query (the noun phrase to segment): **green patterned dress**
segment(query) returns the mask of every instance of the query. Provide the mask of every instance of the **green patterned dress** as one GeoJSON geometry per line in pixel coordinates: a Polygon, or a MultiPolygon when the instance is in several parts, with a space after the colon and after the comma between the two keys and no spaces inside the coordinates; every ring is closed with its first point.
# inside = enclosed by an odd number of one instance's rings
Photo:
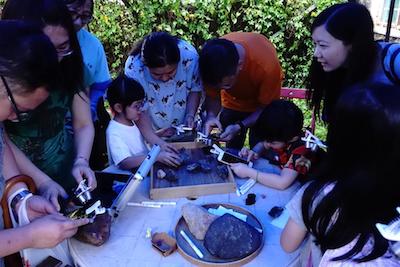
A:
{"type": "Polygon", "coordinates": [[[73,95],[69,93],[59,90],[51,92],[47,100],[34,110],[31,119],[25,122],[13,122],[9,121],[5,122],[5,127],[6,131],[16,146],[20,148],[36,166],[58,183],[69,193],[76,183],[71,173],[75,153],[74,146],[73,133],[66,126],[66,114],[71,111],[73,95]]]}

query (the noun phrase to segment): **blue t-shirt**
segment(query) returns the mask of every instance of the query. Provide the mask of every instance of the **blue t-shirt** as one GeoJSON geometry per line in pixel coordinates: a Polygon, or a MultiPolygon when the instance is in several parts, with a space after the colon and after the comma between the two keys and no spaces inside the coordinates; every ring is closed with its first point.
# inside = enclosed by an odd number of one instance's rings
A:
{"type": "Polygon", "coordinates": [[[173,79],[166,82],[153,79],[148,69],[141,60],[139,55],[129,57],[126,62],[125,67],[125,75],[136,80],[142,85],[146,94],[146,100],[149,114],[156,129],[169,127],[173,125],[183,124],[186,110],[187,98],[190,92],[202,92],[202,87],[198,67],[198,54],[195,48],[185,41],[180,40],[178,46],[180,53],[180,60],[178,64],[177,71],[173,79]]]}
{"type": "Polygon", "coordinates": [[[81,29],[81,30],[77,32],[77,36],[82,53],[84,64],[84,83],[85,87],[90,86],[95,83],[102,83],[107,81],[111,79],[108,68],[107,61],[104,49],[100,41],[92,34],[85,29],[81,29]]]}

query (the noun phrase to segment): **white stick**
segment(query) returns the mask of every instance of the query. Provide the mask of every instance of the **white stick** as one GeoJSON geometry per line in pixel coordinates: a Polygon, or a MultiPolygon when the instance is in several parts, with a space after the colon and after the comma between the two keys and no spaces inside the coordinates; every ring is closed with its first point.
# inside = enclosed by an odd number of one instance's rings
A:
{"type": "Polygon", "coordinates": [[[129,202],[125,205],[129,206],[142,207],[157,208],[161,208],[161,205],[153,204],[136,203],[134,202],[129,202]]]}
{"type": "Polygon", "coordinates": [[[239,190],[242,195],[245,194],[255,185],[256,181],[253,179],[249,179],[246,183],[241,186],[239,190]]]}
{"type": "Polygon", "coordinates": [[[176,202],[172,202],[156,201],[142,201],[141,203],[146,205],[150,204],[148,205],[161,205],[172,206],[176,206],[176,202]]]}
{"type": "Polygon", "coordinates": [[[202,252],[200,250],[192,241],[183,230],[180,230],[180,233],[182,236],[187,242],[197,255],[199,258],[203,258],[204,256],[202,252]]]}

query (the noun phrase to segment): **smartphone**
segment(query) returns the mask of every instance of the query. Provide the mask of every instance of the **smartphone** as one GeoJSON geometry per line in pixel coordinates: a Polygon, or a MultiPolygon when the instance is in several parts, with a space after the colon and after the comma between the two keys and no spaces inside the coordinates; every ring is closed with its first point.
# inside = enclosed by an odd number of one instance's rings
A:
{"type": "Polygon", "coordinates": [[[236,155],[232,154],[228,152],[224,152],[219,154],[217,160],[225,164],[238,163],[243,163],[249,166],[250,167],[252,167],[253,163],[242,158],[236,155]]]}

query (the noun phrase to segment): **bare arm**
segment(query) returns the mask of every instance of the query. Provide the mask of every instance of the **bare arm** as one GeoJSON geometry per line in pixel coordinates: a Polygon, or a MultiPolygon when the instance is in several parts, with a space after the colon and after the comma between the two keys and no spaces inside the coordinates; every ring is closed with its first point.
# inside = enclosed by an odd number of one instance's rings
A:
{"type": "Polygon", "coordinates": [[[150,117],[147,112],[143,112],[141,115],[139,120],[135,122],[145,140],[152,145],[156,144],[160,145],[163,150],[168,152],[177,153],[177,150],[172,146],[159,137],[155,132],[152,127],[152,123],[150,117]]]}
{"type": "MultiPolygon", "coordinates": [[[[281,190],[284,190],[290,186],[294,182],[298,175],[298,172],[288,168],[283,168],[280,175],[262,172],[259,172],[258,177],[258,182],[269,187],[281,190]]],[[[254,178],[256,177],[251,177],[254,178]]]]}
{"type": "Polygon", "coordinates": [[[264,108],[264,106],[257,108],[257,110],[252,113],[247,117],[243,120],[242,121],[243,124],[246,128],[251,127],[255,124],[259,116],[263,110],[264,108]]]}
{"type": "Polygon", "coordinates": [[[206,96],[205,103],[205,107],[207,114],[207,120],[211,118],[216,118],[219,113],[221,109],[221,99],[219,98],[215,98],[208,96],[206,96]]]}
{"type": "Polygon", "coordinates": [[[147,155],[139,155],[137,156],[133,156],[126,158],[119,163],[118,166],[120,168],[126,170],[130,170],[137,167],[142,163],[146,156],[147,155]]]}
{"type": "Polygon", "coordinates": [[[290,218],[281,234],[280,241],[280,243],[282,247],[285,251],[290,253],[291,252],[295,251],[301,244],[306,236],[307,232],[307,231],[302,228],[291,218],[290,218]]]}
{"type": "Polygon", "coordinates": [[[93,190],[97,186],[96,180],[93,173],[88,164],[93,143],[94,135],[94,129],[91,117],[89,100],[85,94],[83,92],[74,95],[72,106],[72,118],[74,133],[74,137],[76,156],[75,162],[72,170],[72,174],[78,183],[83,179],[86,178],[90,187],[91,186],[93,190]]]}
{"type": "Polygon", "coordinates": [[[298,174],[297,172],[291,169],[287,168],[282,169],[281,174],[279,175],[265,172],[261,172],[246,165],[242,163],[238,163],[234,164],[230,164],[232,169],[236,175],[242,178],[251,178],[261,183],[262,184],[275,189],[283,190],[289,187],[293,182],[296,178],[298,174]]]}
{"type": "Polygon", "coordinates": [[[194,120],[200,101],[201,96],[201,92],[190,92],[188,96],[187,101],[185,116],[185,120],[184,123],[188,126],[190,127],[194,127],[194,120]]]}

